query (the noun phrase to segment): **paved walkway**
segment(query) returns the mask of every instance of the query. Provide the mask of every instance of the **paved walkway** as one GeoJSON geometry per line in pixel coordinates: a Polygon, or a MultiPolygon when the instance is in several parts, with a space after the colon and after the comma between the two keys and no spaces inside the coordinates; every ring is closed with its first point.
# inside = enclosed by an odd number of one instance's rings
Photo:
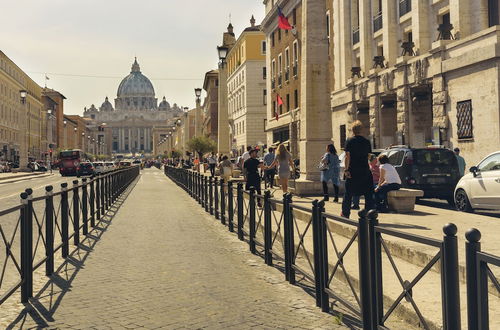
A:
{"type": "MultiPolygon", "coordinates": [[[[42,294],[33,304],[32,310],[20,314],[11,326],[15,328],[43,326],[68,329],[111,328],[208,328],[213,329],[290,328],[344,328],[336,324],[337,318],[321,312],[314,304],[314,299],[298,287],[287,284],[282,273],[273,268],[265,266],[263,260],[250,254],[247,244],[241,242],[201,209],[189,196],[165,177],[161,171],[151,169],[143,171],[138,183],[112,221],[103,229],[104,233],[84,259],[75,276],[70,278],[70,285],[56,301],[51,294],[42,294]]],[[[60,271],[61,282],[67,276],[60,271]]],[[[62,286],[55,280],[55,286],[62,286]]]]}

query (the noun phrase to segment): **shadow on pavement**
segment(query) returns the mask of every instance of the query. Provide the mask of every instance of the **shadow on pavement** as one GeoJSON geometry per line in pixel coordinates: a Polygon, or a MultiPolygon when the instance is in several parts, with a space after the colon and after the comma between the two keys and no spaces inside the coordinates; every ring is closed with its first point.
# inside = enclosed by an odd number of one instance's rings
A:
{"type": "Polygon", "coordinates": [[[81,242],[79,246],[71,252],[67,259],[56,269],[53,275],[49,277],[49,281],[34,295],[20,312],[16,319],[7,326],[7,329],[22,328],[29,317],[36,323],[38,328],[50,327],[47,322],[54,322],[53,316],[58,308],[67,292],[71,291],[72,283],[78,273],[83,267],[87,258],[94,249],[95,245],[99,242],[106,231],[111,224],[112,220],[131,192],[139,180],[140,175],[126,190],[117,200],[89,233],[81,242]]]}

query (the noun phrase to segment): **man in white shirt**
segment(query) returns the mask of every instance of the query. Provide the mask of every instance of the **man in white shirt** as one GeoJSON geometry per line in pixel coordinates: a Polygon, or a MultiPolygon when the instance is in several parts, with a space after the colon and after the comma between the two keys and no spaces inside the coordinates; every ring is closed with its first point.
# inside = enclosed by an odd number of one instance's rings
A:
{"type": "Polygon", "coordinates": [[[243,153],[241,157],[240,158],[239,162],[239,166],[242,170],[243,169],[243,165],[245,162],[247,160],[251,158],[250,153],[250,152],[252,149],[252,147],[251,146],[247,146],[247,151],[243,153]]]}

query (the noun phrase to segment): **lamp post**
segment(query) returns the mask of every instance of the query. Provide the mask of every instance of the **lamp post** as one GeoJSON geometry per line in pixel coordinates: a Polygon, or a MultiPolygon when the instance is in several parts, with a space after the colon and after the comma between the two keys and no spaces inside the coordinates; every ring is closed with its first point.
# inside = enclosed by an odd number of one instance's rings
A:
{"type": "Polygon", "coordinates": [[[78,138],[77,129],[78,131],[77,127],[74,127],[74,149],[78,149],[78,138]]]}
{"type": "Polygon", "coordinates": [[[82,151],[86,152],[85,143],[85,132],[82,132],[82,151]]]}
{"type": "Polygon", "coordinates": [[[63,141],[64,141],[63,149],[67,149],[67,134],[66,129],[67,121],[65,120],[63,120],[64,132],[64,137],[63,141]]]}
{"type": "Polygon", "coordinates": [[[202,89],[200,88],[195,88],[196,103],[195,118],[195,132],[194,136],[201,136],[202,129],[201,114],[201,97],[202,89]]]}
{"type": "Polygon", "coordinates": [[[48,117],[47,124],[47,138],[48,144],[49,154],[47,157],[47,161],[50,172],[52,175],[52,158],[53,152],[52,147],[53,149],[53,144],[52,142],[54,138],[53,133],[53,116],[52,114],[53,110],[48,108],[47,113],[47,119],[48,117]]]}
{"type": "Polygon", "coordinates": [[[25,135],[25,139],[23,144],[21,146],[19,164],[20,168],[24,168],[27,167],[27,163],[23,163],[27,161],[28,161],[29,157],[30,139],[30,115],[27,111],[25,105],[26,105],[27,91],[25,90],[21,90],[19,91],[20,95],[20,102],[24,108],[24,110],[27,116],[27,120],[24,121],[27,129],[25,129],[25,134],[28,134],[27,135],[27,140],[25,135]]]}
{"type": "Polygon", "coordinates": [[[230,149],[229,124],[228,118],[227,97],[227,73],[226,58],[229,50],[228,47],[222,46],[218,46],[217,48],[219,60],[219,74],[218,97],[218,154],[229,154],[230,149]]]}

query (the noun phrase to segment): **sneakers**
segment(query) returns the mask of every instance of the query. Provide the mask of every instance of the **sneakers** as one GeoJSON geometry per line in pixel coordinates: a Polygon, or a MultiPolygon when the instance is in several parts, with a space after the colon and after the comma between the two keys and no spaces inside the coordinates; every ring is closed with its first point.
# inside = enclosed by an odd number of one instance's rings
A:
{"type": "Polygon", "coordinates": [[[338,197],[335,197],[333,201],[334,203],[338,203],[339,201],[338,197]]]}
{"type": "Polygon", "coordinates": [[[324,199],[322,200],[326,201],[324,202],[329,201],[329,196],[328,195],[324,195],[324,199]]]}

